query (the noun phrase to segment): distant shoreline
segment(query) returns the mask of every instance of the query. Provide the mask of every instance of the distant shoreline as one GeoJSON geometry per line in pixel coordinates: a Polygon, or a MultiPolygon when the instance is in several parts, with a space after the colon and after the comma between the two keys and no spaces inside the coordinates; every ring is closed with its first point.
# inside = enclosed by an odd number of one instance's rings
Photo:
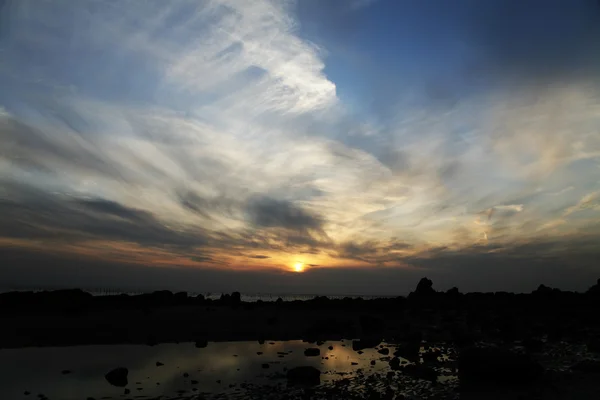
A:
{"type": "MultiPolygon", "coordinates": [[[[256,293],[247,293],[241,292],[242,301],[247,302],[254,302],[258,300],[265,301],[276,301],[279,297],[284,301],[293,301],[297,300],[304,301],[323,296],[333,299],[354,298],[370,299],[387,298],[393,298],[408,295],[370,295],[352,294],[334,295],[312,294],[256,293]]],[[[65,290],[81,290],[94,296],[117,296],[123,294],[133,296],[148,294],[162,290],[164,289],[134,290],[108,289],[74,288],[72,287],[36,287],[14,286],[9,285],[7,286],[0,286],[0,294],[15,292],[51,292],[65,290]]],[[[230,293],[217,291],[212,292],[204,291],[186,291],[187,295],[191,297],[202,295],[207,299],[218,300],[222,295],[230,293]]]]}

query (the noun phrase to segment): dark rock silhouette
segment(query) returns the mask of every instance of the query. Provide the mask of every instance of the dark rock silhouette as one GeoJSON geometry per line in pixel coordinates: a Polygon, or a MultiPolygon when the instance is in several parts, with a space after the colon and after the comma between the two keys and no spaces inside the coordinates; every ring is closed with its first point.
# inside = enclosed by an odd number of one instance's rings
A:
{"type": "Polygon", "coordinates": [[[379,338],[365,338],[358,340],[354,340],[352,343],[352,349],[355,351],[360,351],[369,348],[373,348],[377,346],[381,343],[381,339],[379,338]]]}
{"type": "Polygon", "coordinates": [[[596,360],[587,359],[579,362],[571,366],[571,370],[578,372],[589,373],[600,373],[600,361],[596,360]]]}
{"type": "Polygon", "coordinates": [[[119,387],[123,387],[127,386],[128,382],[128,368],[121,367],[112,370],[105,375],[105,378],[111,385],[119,387]]]}
{"type": "Polygon", "coordinates": [[[587,350],[593,353],[600,353],[600,336],[594,336],[590,338],[589,339],[587,343],[587,350]]]}
{"type": "Polygon", "coordinates": [[[361,315],[359,319],[360,326],[362,331],[363,335],[371,335],[380,334],[384,331],[385,327],[385,323],[383,319],[370,315],[361,315]]]}
{"type": "Polygon", "coordinates": [[[390,352],[391,351],[387,348],[383,348],[378,350],[378,353],[384,355],[388,355],[390,352]]]}
{"type": "Polygon", "coordinates": [[[287,381],[289,385],[296,385],[315,386],[320,384],[320,376],[321,374],[319,370],[311,366],[300,366],[288,370],[287,375],[287,381]]]}
{"type": "Polygon", "coordinates": [[[231,295],[231,300],[232,304],[237,304],[241,303],[241,296],[240,292],[233,292],[231,295]]]}
{"type": "Polygon", "coordinates": [[[318,348],[308,348],[304,350],[304,355],[309,357],[318,356],[320,355],[320,349],[318,348]]]}
{"type": "Polygon", "coordinates": [[[533,354],[542,352],[544,348],[544,342],[541,340],[537,338],[528,338],[522,341],[522,343],[527,352],[533,354]]]}
{"type": "Polygon", "coordinates": [[[438,374],[433,368],[423,365],[415,364],[411,364],[405,366],[402,370],[405,375],[413,377],[413,378],[427,380],[433,382],[437,381],[438,374]]]}
{"type": "Polygon", "coordinates": [[[389,362],[390,369],[395,370],[400,370],[400,367],[401,363],[399,358],[397,357],[393,357],[389,362]]]}
{"type": "Polygon", "coordinates": [[[506,349],[494,347],[471,347],[462,350],[459,357],[459,376],[461,380],[461,384],[468,384],[472,382],[482,382],[493,383],[501,385],[519,385],[531,383],[539,379],[544,371],[540,364],[525,355],[516,354],[506,349]]]}
{"type": "Polygon", "coordinates": [[[425,277],[418,282],[415,292],[410,293],[414,296],[430,296],[435,294],[436,293],[434,289],[433,288],[433,281],[425,277]]]}
{"type": "Polygon", "coordinates": [[[437,362],[439,357],[442,355],[440,350],[431,350],[421,354],[422,358],[425,363],[433,363],[437,362]]]}
{"type": "Polygon", "coordinates": [[[393,354],[394,356],[398,357],[402,357],[411,361],[418,361],[419,357],[420,345],[420,341],[413,341],[402,344],[398,345],[396,349],[393,354]]]}
{"type": "Polygon", "coordinates": [[[597,283],[591,287],[590,287],[586,293],[590,296],[600,298],[600,277],[597,281],[597,283]]]}
{"type": "Polygon", "coordinates": [[[207,347],[208,343],[209,342],[205,339],[197,339],[195,343],[195,347],[198,348],[203,348],[207,347]]]}

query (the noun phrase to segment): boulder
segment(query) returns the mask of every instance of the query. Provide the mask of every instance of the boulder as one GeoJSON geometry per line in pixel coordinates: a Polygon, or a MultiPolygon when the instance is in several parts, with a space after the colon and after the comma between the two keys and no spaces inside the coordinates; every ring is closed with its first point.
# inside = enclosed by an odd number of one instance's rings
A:
{"type": "Polygon", "coordinates": [[[591,373],[600,373],[600,361],[588,359],[579,362],[572,366],[571,369],[576,372],[591,373]]]}
{"type": "Polygon", "coordinates": [[[381,339],[379,338],[372,338],[366,339],[365,338],[358,340],[354,340],[352,343],[352,349],[355,351],[360,351],[367,348],[373,348],[377,346],[381,343],[381,339]]]}
{"type": "Polygon", "coordinates": [[[373,335],[382,334],[385,329],[385,322],[383,319],[370,315],[361,315],[359,318],[359,322],[363,335],[373,335]]]}
{"type": "Polygon", "coordinates": [[[390,369],[395,370],[400,370],[400,359],[397,357],[393,357],[389,362],[390,369]]]}
{"type": "Polygon", "coordinates": [[[127,386],[128,382],[128,369],[123,367],[119,367],[121,368],[116,368],[110,371],[105,375],[105,379],[112,385],[118,387],[123,387],[127,386]]]}
{"type": "Polygon", "coordinates": [[[320,384],[320,378],[321,372],[317,369],[311,366],[302,366],[290,369],[287,373],[287,380],[289,385],[299,385],[314,386],[320,384]]]}
{"type": "Polygon", "coordinates": [[[304,350],[304,355],[308,357],[317,356],[321,355],[320,354],[320,349],[318,348],[308,348],[304,350]]]}
{"type": "Polygon", "coordinates": [[[405,343],[397,346],[396,351],[392,354],[397,357],[402,357],[407,359],[411,361],[419,361],[420,342],[415,341],[413,342],[405,343]]]}
{"type": "Polygon", "coordinates": [[[540,378],[544,371],[541,365],[530,358],[526,355],[519,355],[505,349],[493,347],[475,347],[473,346],[462,350],[459,356],[458,366],[461,383],[493,383],[503,385],[519,385],[528,384],[533,382],[540,378]]]}
{"type": "Polygon", "coordinates": [[[433,368],[423,365],[415,364],[410,365],[403,366],[403,372],[408,376],[418,379],[428,380],[429,381],[434,382],[437,380],[438,374],[433,368]]]}

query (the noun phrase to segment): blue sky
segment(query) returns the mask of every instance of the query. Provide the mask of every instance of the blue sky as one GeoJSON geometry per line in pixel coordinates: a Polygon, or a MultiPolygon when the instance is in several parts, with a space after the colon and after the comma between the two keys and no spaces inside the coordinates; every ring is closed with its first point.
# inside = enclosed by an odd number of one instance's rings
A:
{"type": "Polygon", "coordinates": [[[441,280],[441,285],[480,289],[527,290],[543,283],[583,289],[599,271],[595,263],[600,203],[600,6],[595,0],[500,1],[444,0],[153,1],[63,0],[49,1],[7,0],[0,13],[0,217],[6,222],[0,230],[0,249],[17,260],[0,277],[5,282],[37,283],[49,279],[34,267],[41,256],[65,260],[52,268],[59,281],[81,285],[100,280],[92,266],[75,273],[67,265],[75,259],[104,263],[98,274],[110,285],[124,285],[126,272],[170,268],[173,287],[192,282],[181,274],[193,273],[199,283],[214,275],[209,291],[247,284],[246,291],[268,291],[261,278],[292,292],[331,291],[385,293],[401,290],[392,283],[425,274],[441,280]],[[343,283],[337,286],[316,282],[324,275],[343,283]],[[303,263],[305,274],[292,273],[297,263],[303,263]]]}

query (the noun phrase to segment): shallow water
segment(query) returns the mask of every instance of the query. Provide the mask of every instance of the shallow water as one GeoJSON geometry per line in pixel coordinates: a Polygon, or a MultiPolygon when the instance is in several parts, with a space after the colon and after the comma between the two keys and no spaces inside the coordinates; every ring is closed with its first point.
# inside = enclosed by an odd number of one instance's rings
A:
{"type": "MultiPolygon", "coordinates": [[[[320,345],[321,356],[305,357],[304,350],[317,345],[299,341],[257,343],[253,342],[227,342],[209,343],[206,348],[197,348],[191,343],[157,345],[152,347],[140,345],[84,346],[55,348],[0,349],[0,399],[21,399],[34,398],[42,394],[53,400],[77,400],[92,397],[96,399],[151,398],[188,399],[203,394],[203,398],[219,397],[244,398],[260,390],[259,398],[277,398],[294,391],[286,386],[285,371],[290,368],[308,365],[321,369],[321,388],[338,387],[358,393],[366,389],[384,392],[390,386],[398,393],[434,392],[430,382],[394,379],[394,384],[384,378],[390,370],[387,358],[375,349],[365,349],[361,355],[352,350],[351,341],[331,341],[320,345]],[[112,387],[103,376],[116,366],[129,368],[128,396],[124,396],[124,388],[112,387]],[[157,361],[165,365],[157,367],[157,361]]],[[[437,391],[450,390],[455,378],[450,369],[439,366],[439,370],[446,375],[438,378],[437,391]]],[[[382,344],[377,348],[388,347],[392,353],[395,347],[382,344]]]]}

